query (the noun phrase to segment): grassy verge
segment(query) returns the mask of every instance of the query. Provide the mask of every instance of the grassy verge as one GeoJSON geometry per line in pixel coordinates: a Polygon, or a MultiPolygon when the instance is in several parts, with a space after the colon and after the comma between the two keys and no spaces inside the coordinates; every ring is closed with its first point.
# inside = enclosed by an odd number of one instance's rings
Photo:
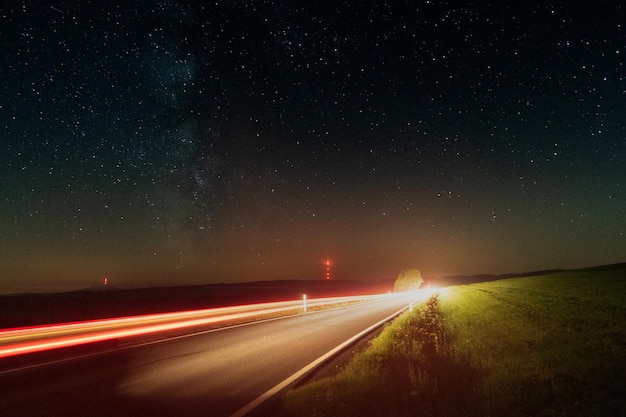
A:
{"type": "Polygon", "coordinates": [[[572,271],[543,276],[519,278],[447,288],[412,313],[403,315],[393,323],[339,375],[311,383],[290,392],[283,398],[281,414],[285,416],[503,416],[626,416],[626,269],[622,267],[572,271]]]}
{"type": "Polygon", "coordinates": [[[436,296],[409,313],[404,314],[385,329],[381,335],[373,341],[366,351],[357,355],[348,367],[337,376],[308,384],[287,394],[283,402],[281,412],[286,416],[409,416],[419,408],[421,416],[448,415],[469,415],[454,405],[472,400],[470,395],[478,384],[479,372],[469,365],[470,360],[461,360],[451,346],[451,336],[444,325],[444,319],[436,296]]]}
{"type": "Polygon", "coordinates": [[[504,416],[589,416],[626,415],[626,272],[622,267],[573,271],[543,276],[505,280],[467,286],[449,287],[442,295],[442,312],[448,319],[447,328],[456,335],[455,348],[472,356],[473,363],[487,371],[482,384],[482,394],[491,415],[504,416]]]}

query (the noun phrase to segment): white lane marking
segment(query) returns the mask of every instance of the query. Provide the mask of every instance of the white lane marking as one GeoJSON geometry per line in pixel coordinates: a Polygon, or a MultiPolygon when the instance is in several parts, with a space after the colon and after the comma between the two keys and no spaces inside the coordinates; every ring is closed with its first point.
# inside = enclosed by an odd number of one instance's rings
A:
{"type": "Polygon", "coordinates": [[[403,307],[403,308],[352,337],[309,364],[281,382],[229,416],[230,417],[243,417],[259,406],[264,402],[284,389],[329,359],[333,356],[351,345],[359,339],[397,316],[409,307],[403,307]]]}
{"type": "MultiPolygon", "coordinates": [[[[0,375],[22,372],[30,369],[52,365],[57,365],[61,363],[102,355],[133,349],[155,344],[165,343],[171,341],[192,337],[215,332],[228,330],[236,328],[269,322],[297,317],[306,314],[306,315],[322,313],[330,310],[318,310],[318,311],[261,319],[249,322],[227,325],[223,327],[214,328],[185,334],[137,343],[129,342],[107,350],[94,352],[53,360],[38,363],[19,367],[0,370],[0,375]]],[[[350,308],[354,306],[352,305],[331,308],[334,309],[350,308]]],[[[379,300],[367,301],[370,302],[376,302],[379,300]]]]}

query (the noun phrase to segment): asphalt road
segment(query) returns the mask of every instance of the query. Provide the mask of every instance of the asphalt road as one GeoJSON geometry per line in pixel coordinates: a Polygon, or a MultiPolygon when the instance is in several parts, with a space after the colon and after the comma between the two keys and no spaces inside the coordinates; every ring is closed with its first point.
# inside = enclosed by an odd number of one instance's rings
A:
{"type": "Polygon", "coordinates": [[[88,355],[58,360],[0,372],[0,417],[55,416],[195,416],[228,417],[348,339],[408,305],[409,295],[392,295],[373,302],[244,325],[134,346],[121,347],[99,353],[92,352],[88,355]]]}
{"type": "Polygon", "coordinates": [[[357,296],[322,298],[241,305],[235,306],[152,314],[76,322],[52,324],[12,329],[0,329],[0,359],[21,356],[26,354],[47,351],[109,340],[125,339],[141,336],[156,336],[168,332],[170,337],[175,330],[182,330],[186,333],[192,333],[191,329],[209,326],[218,327],[226,327],[229,323],[258,320],[265,318],[301,313],[306,305],[311,310],[337,305],[378,299],[382,295],[357,296]]]}

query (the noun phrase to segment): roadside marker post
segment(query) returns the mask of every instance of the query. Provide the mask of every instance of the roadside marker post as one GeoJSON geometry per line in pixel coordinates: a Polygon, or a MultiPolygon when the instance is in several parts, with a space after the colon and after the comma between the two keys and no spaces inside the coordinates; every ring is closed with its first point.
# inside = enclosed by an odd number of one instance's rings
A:
{"type": "Polygon", "coordinates": [[[306,294],[303,294],[303,308],[305,314],[307,311],[307,301],[306,294]]]}

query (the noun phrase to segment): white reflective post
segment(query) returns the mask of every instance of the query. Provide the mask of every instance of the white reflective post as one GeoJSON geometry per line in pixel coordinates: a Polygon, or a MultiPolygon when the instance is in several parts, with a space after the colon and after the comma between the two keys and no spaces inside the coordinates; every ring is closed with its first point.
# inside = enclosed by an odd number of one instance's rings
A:
{"type": "Polygon", "coordinates": [[[306,294],[303,294],[303,309],[306,314],[307,311],[307,301],[306,294]]]}

